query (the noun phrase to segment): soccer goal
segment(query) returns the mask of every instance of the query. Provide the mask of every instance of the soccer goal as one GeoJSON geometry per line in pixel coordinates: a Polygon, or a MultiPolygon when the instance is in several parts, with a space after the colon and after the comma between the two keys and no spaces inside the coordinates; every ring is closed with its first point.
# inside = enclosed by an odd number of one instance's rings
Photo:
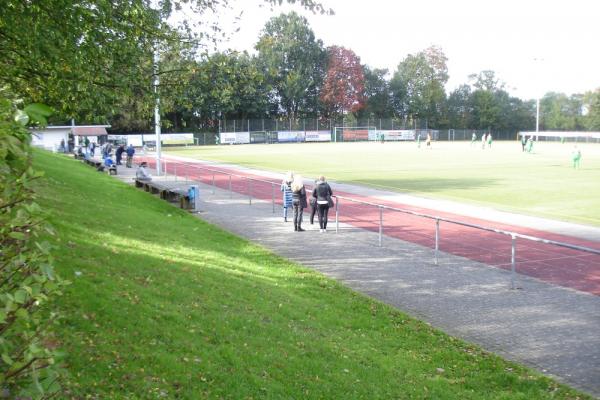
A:
{"type": "Polygon", "coordinates": [[[525,131],[527,132],[522,131],[518,133],[519,138],[524,137],[528,138],[531,137],[535,140],[543,141],[578,142],[600,143],[600,132],[572,131],[525,131]]]}
{"type": "Polygon", "coordinates": [[[334,136],[333,141],[336,142],[359,141],[368,141],[370,136],[376,136],[377,128],[373,126],[367,126],[365,127],[334,127],[334,136]]]}

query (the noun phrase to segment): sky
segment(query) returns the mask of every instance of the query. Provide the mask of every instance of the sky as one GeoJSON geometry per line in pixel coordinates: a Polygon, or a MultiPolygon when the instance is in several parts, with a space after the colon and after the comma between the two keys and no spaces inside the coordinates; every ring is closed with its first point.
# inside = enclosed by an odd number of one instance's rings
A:
{"type": "Polygon", "coordinates": [[[271,8],[261,0],[229,0],[233,11],[220,13],[219,20],[224,32],[230,32],[230,40],[219,45],[221,49],[229,48],[254,54],[254,47],[265,24],[271,17],[293,10],[306,17],[317,38],[322,40],[325,46],[336,45],[352,49],[361,59],[362,63],[374,68],[387,68],[392,75],[399,63],[408,55],[416,53],[432,45],[440,47],[448,59],[449,81],[446,88],[449,92],[468,81],[468,75],[489,69],[496,72],[496,77],[505,83],[509,93],[522,99],[534,99],[550,91],[561,92],[570,95],[600,88],[600,0],[412,0],[321,0],[322,4],[334,10],[334,16],[315,15],[297,6],[285,5],[271,8]],[[236,24],[233,19],[242,11],[242,15],[236,24]]]}

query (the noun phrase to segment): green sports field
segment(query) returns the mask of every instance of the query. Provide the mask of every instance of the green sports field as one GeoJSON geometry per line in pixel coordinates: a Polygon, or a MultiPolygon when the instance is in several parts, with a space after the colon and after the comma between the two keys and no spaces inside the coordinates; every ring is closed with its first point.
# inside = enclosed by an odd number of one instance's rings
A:
{"type": "Polygon", "coordinates": [[[600,144],[577,143],[582,153],[581,169],[573,169],[571,159],[574,143],[537,142],[532,153],[523,153],[519,142],[494,142],[491,148],[482,149],[479,142],[473,146],[468,142],[434,142],[430,149],[422,142],[420,149],[415,142],[387,142],[321,143],[215,146],[169,149],[167,153],[200,159],[221,161],[251,167],[282,172],[293,170],[308,178],[324,175],[329,179],[432,198],[440,198],[544,217],[600,226],[600,144]]]}

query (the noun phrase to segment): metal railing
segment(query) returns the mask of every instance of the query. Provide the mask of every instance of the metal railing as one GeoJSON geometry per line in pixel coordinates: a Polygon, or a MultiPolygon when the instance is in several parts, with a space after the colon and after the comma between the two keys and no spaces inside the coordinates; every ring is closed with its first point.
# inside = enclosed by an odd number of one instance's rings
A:
{"type": "MultiPolygon", "coordinates": [[[[334,195],[335,201],[335,232],[339,234],[340,214],[340,200],[376,208],[378,212],[378,245],[383,247],[384,227],[383,211],[386,210],[435,221],[435,231],[433,247],[434,251],[434,264],[438,265],[439,261],[440,229],[441,222],[475,229],[511,237],[511,289],[515,289],[516,263],[516,249],[517,239],[537,242],[592,254],[600,255],[600,250],[592,248],[518,233],[438,216],[361,200],[346,196],[334,195]]],[[[281,184],[271,180],[263,179],[208,167],[194,163],[188,163],[181,161],[172,161],[174,172],[177,172],[177,165],[207,172],[209,177],[208,184],[212,186],[213,195],[219,182],[217,176],[225,176],[224,189],[228,190],[231,198],[234,192],[248,195],[248,204],[252,206],[252,197],[272,202],[272,212],[275,213],[276,203],[275,188],[281,184]],[[245,184],[245,190],[235,190],[232,181],[235,177],[245,184]],[[270,199],[264,195],[266,187],[270,187],[270,199]],[[259,194],[254,188],[263,189],[259,194]]],[[[238,189],[244,189],[242,185],[238,185],[238,189]]]]}

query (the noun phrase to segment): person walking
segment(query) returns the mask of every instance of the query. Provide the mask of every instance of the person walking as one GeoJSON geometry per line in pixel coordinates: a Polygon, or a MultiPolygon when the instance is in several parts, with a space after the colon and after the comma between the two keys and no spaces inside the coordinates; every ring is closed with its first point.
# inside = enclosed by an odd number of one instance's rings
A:
{"type": "Polygon", "coordinates": [[[326,181],[324,176],[320,176],[314,189],[313,190],[312,197],[316,198],[318,216],[320,227],[320,232],[324,233],[326,231],[328,219],[328,213],[330,206],[333,206],[333,202],[331,198],[333,194],[330,186],[326,181]]]}
{"type": "Polygon", "coordinates": [[[133,157],[135,153],[135,150],[132,144],[129,144],[129,145],[126,150],[126,156],[127,154],[126,163],[126,167],[128,168],[132,168],[133,157]]]}
{"type": "Polygon", "coordinates": [[[280,190],[283,194],[283,212],[284,222],[287,222],[288,208],[292,209],[292,193],[291,184],[293,181],[294,175],[290,170],[286,175],[286,176],[282,182],[280,190]]]}
{"type": "Polygon", "coordinates": [[[296,175],[291,185],[293,201],[292,199],[294,214],[293,212],[294,220],[294,231],[301,232],[305,230],[301,227],[303,216],[303,209],[307,207],[307,201],[306,190],[303,181],[303,179],[300,175],[296,175]]]}
{"type": "Polygon", "coordinates": [[[116,155],[116,165],[122,165],[121,161],[123,152],[125,151],[124,145],[119,145],[115,153],[116,155]]]}

